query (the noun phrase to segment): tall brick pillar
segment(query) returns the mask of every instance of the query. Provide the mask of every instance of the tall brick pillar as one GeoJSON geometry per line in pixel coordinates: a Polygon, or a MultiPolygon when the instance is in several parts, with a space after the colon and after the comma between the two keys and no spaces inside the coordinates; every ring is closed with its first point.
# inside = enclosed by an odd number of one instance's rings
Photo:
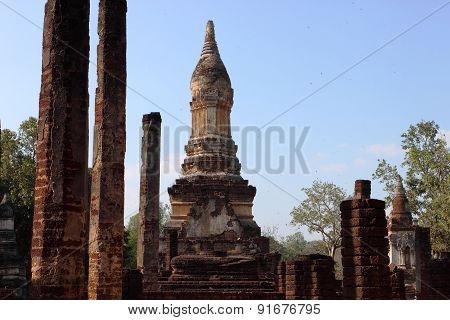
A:
{"type": "Polygon", "coordinates": [[[126,75],[126,20],[127,4],[126,0],[101,0],[99,6],[98,32],[99,36],[97,73],[98,83],[96,94],[94,139],[94,160],[92,178],[89,247],[89,276],[88,295],[89,299],[122,299],[122,272],[124,201],[124,160],[126,147],[125,143],[126,75]]]}
{"type": "Polygon", "coordinates": [[[139,220],[139,229],[137,251],[137,267],[142,270],[143,276],[143,292],[156,291],[158,287],[157,281],[158,275],[159,229],[159,203],[160,181],[160,149],[161,117],[159,112],[144,115],[142,120],[143,132],[141,147],[140,197],[139,220]]]}
{"type": "Polygon", "coordinates": [[[35,209],[33,221],[32,260],[32,297],[36,299],[81,299],[83,294],[84,262],[85,219],[87,199],[88,112],[89,101],[88,92],[89,21],[89,0],[48,0],[45,7],[41,88],[39,106],[38,140],[37,145],[37,170],[35,186],[35,209]]]}
{"type": "Polygon", "coordinates": [[[355,194],[352,200],[343,201],[340,206],[341,212],[342,259],[343,269],[343,299],[391,299],[390,276],[388,250],[387,227],[387,221],[385,215],[385,205],[384,201],[374,199],[370,199],[371,189],[371,182],[366,180],[357,180],[355,183],[355,194]]]}

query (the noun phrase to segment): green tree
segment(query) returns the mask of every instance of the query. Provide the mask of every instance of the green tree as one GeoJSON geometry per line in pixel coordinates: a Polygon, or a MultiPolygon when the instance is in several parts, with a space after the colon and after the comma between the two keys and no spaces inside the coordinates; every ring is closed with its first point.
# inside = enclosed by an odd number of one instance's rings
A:
{"type": "Polygon", "coordinates": [[[385,203],[386,201],[386,206],[390,206],[395,192],[396,180],[398,175],[399,175],[398,171],[397,166],[389,164],[386,160],[378,160],[378,166],[373,174],[372,173],[372,178],[380,181],[383,186],[383,190],[386,192],[385,203]]]}
{"type": "Polygon", "coordinates": [[[273,226],[263,230],[263,235],[269,238],[269,245],[271,251],[275,251],[281,254],[283,260],[293,260],[300,255],[317,254],[323,254],[327,255],[328,253],[327,249],[323,242],[319,240],[309,241],[306,240],[301,232],[297,232],[287,236],[283,237],[279,236],[278,228],[273,226]]]}
{"type": "Polygon", "coordinates": [[[285,250],[285,248],[283,244],[283,240],[279,235],[278,227],[274,226],[269,227],[265,228],[261,231],[263,236],[268,238],[269,240],[269,247],[270,251],[276,252],[280,253],[283,259],[286,259],[285,250]]]}
{"type": "MultiPolygon", "coordinates": [[[[412,213],[419,218],[419,224],[430,228],[433,249],[440,251],[450,251],[450,203],[449,199],[450,181],[450,154],[446,141],[439,130],[439,126],[433,121],[422,121],[414,125],[411,125],[406,132],[402,134],[402,148],[405,152],[402,167],[406,169],[405,186],[412,213]]],[[[372,177],[383,183],[388,194],[386,199],[389,206],[393,193],[393,186],[398,169],[384,160],[379,160],[378,166],[372,177]]]]}
{"type": "Polygon", "coordinates": [[[124,268],[135,269],[137,261],[137,245],[139,226],[139,214],[134,214],[130,219],[125,229],[124,240],[124,251],[123,260],[124,268]]]}
{"type": "MultiPolygon", "coordinates": [[[[134,214],[130,219],[125,229],[124,235],[123,258],[123,263],[125,268],[135,269],[137,264],[137,245],[139,226],[139,214],[134,214]]],[[[159,225],[160,231],[160,235],[163,236],[163,230],[169,219],[171,212],[170,206],[161,202],[159,206],[160,223],[159,225]]]]}
{"type": "Polygon", "coordinates": [[[348,197],[345,191],[341,188],[332,183],[315,180],[311,187],[302,189],[306,195],[306,199],[300,203],[300,205],[292,210],[291,214],[292,218],[291,223],[298,226],[306,226],[309,232],[320,234],[323,242],[327,249],[327,254],[334,258],[336,250],[340,247],[341,238],[340,235],[340,203],[348,197]]]}
{"type": "Polygon", "coordinates": [[[17,132],[6,129],[2,130],[1,137],[1,145],[0,184],[2,193],[8,192],[11,198],[11,202],[15,215],[15,229],[18,240],[18,252],[25,260],[29,260],[31,244],[32,222],[34,207],[34,186],[36,167],[37,118],[31,117],[21,123],[17,132]]]}

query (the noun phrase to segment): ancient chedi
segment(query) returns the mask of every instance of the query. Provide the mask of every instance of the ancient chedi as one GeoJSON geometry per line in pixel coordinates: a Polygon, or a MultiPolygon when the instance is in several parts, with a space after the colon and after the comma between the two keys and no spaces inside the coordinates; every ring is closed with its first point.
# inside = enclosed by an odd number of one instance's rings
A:
{"type": "Polygon", "coordinates": [[[248,181],[244,180],[240,174],[240,164],[236,155],[237,147],[231,136],[230,121],[230,115],[233,102],[233,91],[228,73],[221,59],[215,38],[213,21],[208,21],[203,49],[198,63],[193,73],[190,85],[192,100],[190,104],[192,116],[192,132],[188,143],[185,147],[186,157],[182,166],[182,178],[177,180],[175,185],[169,188],[169,192],[172,212],[168,226],[172,228],[181,228],[189,225],[193,228],[184,229],[188,237],[199,237],[215,235],[219,235],[226,231],[234,230],[237,234],[248,233],[259,234],[259,228],[253,220],[252,210],[253,200],[256,193],[256,188],[248,185],[248,181]]]}
{"type": "Polygon", "coordinates": [[[389,217],[388,224],[389,253],[390,259],[390,263],[394,266],[396,266],[404,271],[405,287],[407,299],[413,299],[420,294],[422,284],[421,275],[425,266],[430,259],[429,255],[431,250],[429,241],[430,233],[430,229],[418,226],[414,221],[409,206],[409,202],[403,185],[402,178],[398,175],[394,197],[392,201],[392,210],[389,217]]]}
{"type": "MultiPolygon", "coordinates": [[[[197,292],[217,289],[222,294],[228,290],[246,291],[254,294],[265,291],[275,293],[275,269],[280,255],[269,253],[268,239],[261,236],[260,228],[253,219],[252,207],[256,189],[240,176],[240,163],[236,156],[237,147],[231,136],[230,123],[230,115],[233,102],[233,91],[228,73],[221,59],[215,38],[213,21],[208,21],[203,49],[198,63],[193,73],[190,85],[192,100],[190,104],[192,116],[192,132],[186,148],[186,157],[182,166],[182,175],[168,191],[172,208],[172,213],[165,231],[167,248],[165,262],[165,270],[169,271],[169,280],[161,284],[162,291],[174,291],[197,292]]],[[[207,298],[201,295],[196,298],[207,298]]],[[[168,295],[164,297],[178,297],[168,295]]]]}
{"type": "Polygon", "coordinates": [[[395,194],[392,203],[393,208],[390,214],[388,222],[388,234],[390,250],[389,249],[390,263],[406,271],[405,276],[406,283],[405,283],[409,299],[414,298],[415,292],[415,269],[416,265],[415,248],[415,228],[413,225],[412,215],[409,208],[409,204],[403,184],[400,175],[397,179],[395,194]]]}
{"type": "Polygon", "coordinates": [[[99,7],[98,32],[99,36],[98,55],[98,84],[96,95],[94,138],[94,153],[92,179],[89,245],[89,276],[88,295],[89,299],[122,299],[122,275],[124,196],[124,161],[126,147],[125,143],[126,63],[126,20],[127,4],[126,0],[100,0],[99,7]]]}
{"type": "Polygon", "coordinates": [[[43,37],[42,80],[39,104],[39,114],[37,148],[37,167],[35,187],[35,208],[33,220],[32,256],[32,297],[43,299],[82,299],[84,288],[85,221],[87,202],[88,114],[89,98],[88,92],[89,38],[89,1],[79,0],[68,1],[48,0],[46,4],[43,37]]]}

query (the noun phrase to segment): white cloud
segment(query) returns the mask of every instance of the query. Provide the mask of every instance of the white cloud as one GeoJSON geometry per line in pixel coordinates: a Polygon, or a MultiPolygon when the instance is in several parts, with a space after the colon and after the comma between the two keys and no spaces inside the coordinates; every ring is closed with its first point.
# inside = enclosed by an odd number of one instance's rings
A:
{"type": "Polygon", "coordinates": [[[343,173],[348,170],[348,166],[346,164],[338,163],[330,163],[332,164],[327,164],[320,167],[320,170],[325,172],[336,173],[343,173]]]}
{"type": "Polygon", "coordinates": [[[360,167],[365,165],[368,162],[365,159],[361,158],[356,158],[355,160],[354,158],[354,163],[355,165],[360,167]]]}
{"type": "Polygon", "coordinates": [[[381,156],[396,156],[401,154],[402,153],[402,149],[398,146],[395,144],[373,144],[366,147],[366,151],[371,154],[373,154],[381,156]]]}

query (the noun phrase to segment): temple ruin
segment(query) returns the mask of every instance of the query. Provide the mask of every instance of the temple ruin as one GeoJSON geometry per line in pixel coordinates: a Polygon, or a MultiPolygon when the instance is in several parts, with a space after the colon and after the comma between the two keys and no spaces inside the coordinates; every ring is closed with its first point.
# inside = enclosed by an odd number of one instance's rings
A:
{"type": "Polygon", "coordinates": [[[27,287],[25,269],[17,255],[17,242],[14,230],[14,213],[7,193],[0,205],[0,299],[244,299],[399,299],[450,299],[449,254],[432,257],[429,229],[418,226],[412,218],[402,180],[398,177],[391,214],[386,217],[384,201],[371,198],[371,181],[356,180],[353,198],[340,203],[343,280],[336,280],[334,259],[323,255],[302,255],[287,261],[281,261],[281,254],[270,250],[268,238],[263,236],[253,214],[253,202],[257,189],[241,176],[241,166],[237,156],[237,146],[232,139],[230,118],[234,94],[230,78],[219,53],[212,20],[207,22],[203,49],[190,81],[192,126],[180,177],[168,190],[172,211],[169,221],[161,232],[159,223],[161,116],[157,111],[142,116],[139,215],[139,234],[137,244],[137,268],[123,269],[124,176],[126,93],[126,0],[99,1],[98,31],[99,35],[92,180],[90,203],[87,194],[88,126],[89,0],[48,0],[45,9],[39,115],[32,247],[31,284],[27,287]],[[89,226],[85,219],[89,208],[89,226]],[[90,255],[84,258],[87,247],[90,255]]]}
{"type": "Polygon", "coordinates": [[[257,294],[261,297],[273,298],[277,296],[275,288],[275,269],[279,260],[279,254],[269,252],[269,239],[261,236],[261,230],[253,219],[252,207],[256,189],[240,176],[240,164],[236,155],[237,147],[231,136],[230,115],[233,102],[233,91],[228,73],[220,56],[215,37],[214,25],[212,21],[208,21],[204,43],[200,58],[192,76],[190,86],[192,98],[190,105],[192,116],[192,129],[191,136],[185,148],[186,157],[182,166],[182,175],[168,191],[172,208],[172,213],[165,231],[167,249],[165,263],[162,269],[166,270],[167,280],[160,281],[160,292],[156,296],[164,298],[174,297],[183,298],[191,297],[208,298],[242,297],[257,294]]]}

